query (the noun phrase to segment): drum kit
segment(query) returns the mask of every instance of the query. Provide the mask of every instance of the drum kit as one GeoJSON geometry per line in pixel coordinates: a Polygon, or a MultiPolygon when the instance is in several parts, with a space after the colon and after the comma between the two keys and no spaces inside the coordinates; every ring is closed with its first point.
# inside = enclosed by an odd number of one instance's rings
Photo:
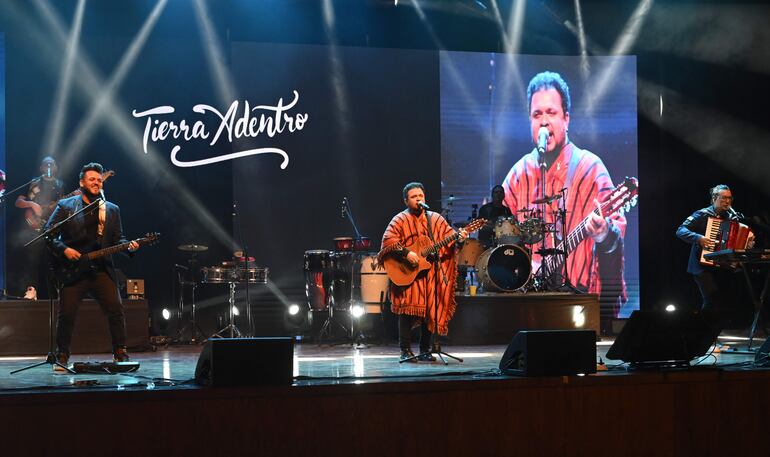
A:
{"type": "MultiPolygon", "coordinates": [[[[467,281],[466,276],[470,274],[470,281],[473,281],[474,273],[479,286],[487,292],[525,292],[531,290],[543,291],[553,287],[554,281],[550,278],[541,278],[538,271],[533,273],[531,255],[538,243],[543,243],[543,248],[535,252],[545,255],[563,255],[553,249],[545,249],[545,239],[552,234],[557,235],[559,218],[564,218],[564,211],[560,210],[554,211],[554,223],[546,223],[543,214],[543,209],[527,208],[518,211],[512,216],[499,216],[487,229],[493,232],[492,239],[486,246],[476,239],[467,239],[458,252],[458,272],[457,291],[464,291],[467,281]]],[[[558,200],[562,196],[554,195],[533,201],[532,205],[543,205],[558,200]]],[[[455,223],[455,227],[462,227],[464,223],[455,223]]]]}
{"type": "MultiPolygon", "coordinates": [[[[232,260],[224,261],[219,265],[197,268],[197,255],[208,250],[208,246],[195,244],[178,245],[178,250],[189,253],[190,257],[187,261],[190,267],[175,264],[175,269],[184,271],[188,274],[179,273],[179,280],[181,291],[179,298],[179,317],[181,321],[185,306],[184,299],[184,287],[189,286],[191,290],[190,320],[178,332],[177,340],[181,341],[188,325],[191,329],[189,342],[195,343],[203,333],[197,324],[195,318],[195,289],[202,284],[229,284],[228,309],[228,325],[207,338],[240,337],[244,335],[235,324],[235,290],[237,284],[263,284],[267,283],[269,268],[256,266],[253,257],[236,257],[232,260]],[[195,273],[200,270],[199,280],[195,273]]],[[[249,331],[251,328],[251,321],[250,310],[246,309],[249,323],[249,331]]]]}

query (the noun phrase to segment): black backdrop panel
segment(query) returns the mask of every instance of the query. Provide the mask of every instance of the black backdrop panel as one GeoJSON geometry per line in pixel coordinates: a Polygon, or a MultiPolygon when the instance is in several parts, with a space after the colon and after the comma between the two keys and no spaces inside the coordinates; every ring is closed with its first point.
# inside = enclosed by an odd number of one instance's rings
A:
{"type": "Polygon", "coordinates": [[[233,161],[233,195],[239,206],[243,238],[257,262],[271,268],[271,279],[279,285],[290,286],[301,285],[303,252],[310,249],[331,249],[334,236],[354,236],[353,226],[341,214],[341,200],[348,197],[352,214],[362,235],[372,238],[372,250],[378,250],[383,231],[392,216],[403,208],[401,189],[406,182],[419,179],[427,185],[428,199],[438,198],[440,144],[438,118],[437,54],[421,51],[243,43],[233,43],[233,72],[240,98],[273,105],[281,96],[287,104],[295,89],[300,95],[295,110],[309,114],[304,130],[272,139],[270,145],[282,148],[290,157],[288,168],[280,170],[277,156],[253,156],[233,161]]]}

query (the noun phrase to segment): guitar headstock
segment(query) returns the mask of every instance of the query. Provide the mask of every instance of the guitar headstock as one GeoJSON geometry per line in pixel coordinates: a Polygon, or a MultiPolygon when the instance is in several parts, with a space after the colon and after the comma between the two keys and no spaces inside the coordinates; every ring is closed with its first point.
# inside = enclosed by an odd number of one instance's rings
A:
{"type": "Polygon", "coordinates": [[[156,232],[152,232],[150,233],[146,233],[143,237],[136,240],[139,244],[153,245],[154,244],[158,241],[160,237],[160,233],[156,232]]]}
{"type": "Polygon", "coordinates": [[[628,211],[637,204],[638,198],[638,188],[639,184],[637,179],[633,177],[626,177],[622,183],[614,188],[607,201],[601,204],[602,217],[608,217],[617,212],[621,214],[628,211]]]}
{"type": "Polygon", "coordinates": [[[471,233],[476,231],[482,227],[487,224],[487,220],[483,218],[473,220],[464,227],[467,233],[471,233]]]}
{"type": "Polygon", "coordinates": [[[114,170],[109,170],[105,171],[101,174],[102,179],[103,183],[105,181],[116,174],[114,170]]]}

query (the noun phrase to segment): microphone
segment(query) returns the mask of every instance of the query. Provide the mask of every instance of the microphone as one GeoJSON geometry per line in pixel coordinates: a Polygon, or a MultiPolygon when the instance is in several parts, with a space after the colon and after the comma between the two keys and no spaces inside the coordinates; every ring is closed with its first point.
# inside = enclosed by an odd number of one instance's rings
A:
{"type": "Polygon", "coordinates": [[[177,264],[174,264],[174,267],[180,269],[187,271],[189,271],[189,268],[185,266],[177,264]]]}
{"type": "Polygon", "coordinates": [[[743,214],[736,211],[731,207],[728,207],[727,211],[729,215],[736,219],[743,219],[744,217],[744,215],[743,214]]]}
{"type": "Polygon", "coordinates": [[[344,218],[345,216],[346,209],[347,203],[347,198],[345,197],[343,197],[341,205],[341,217],[344,218]]]}
{"type": "Polygon", "coordinates": [[[425,210],[429,210],[430,208],[427,204],[421,201],[417,203],[419,206],[425,210]]]}
{"type": "Polygon", "coordinates": [[[50,162],[47,165],[47,178],[52,178],[52,168],[50,162]]]}
{"type": "Polygon", "coordinates": [[[106,202],[106,200],[103,189],[100,189],[99,191],[99,195],[102,201],[106,202]]]}
{"type": "Polygon", "coordinates": [[[546,150],[549,133],[548,129],[545,127],[541,127],[538,132],[538,138],[537,149],[540,154],[543,154],[546,150]]]}

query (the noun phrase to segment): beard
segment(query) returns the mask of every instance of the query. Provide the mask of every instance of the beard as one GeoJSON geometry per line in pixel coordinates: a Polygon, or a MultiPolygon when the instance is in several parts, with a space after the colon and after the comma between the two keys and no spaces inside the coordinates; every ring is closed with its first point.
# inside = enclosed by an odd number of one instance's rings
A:
{"type": "Polygon", "coordinates": [[[90,190],[90,189],[83,187],[81,187],[80,190],[83,195],[87,196],[90,201],[92,201],[96,198],[100,196],[99,193],[93,194],[90,190]]]}

